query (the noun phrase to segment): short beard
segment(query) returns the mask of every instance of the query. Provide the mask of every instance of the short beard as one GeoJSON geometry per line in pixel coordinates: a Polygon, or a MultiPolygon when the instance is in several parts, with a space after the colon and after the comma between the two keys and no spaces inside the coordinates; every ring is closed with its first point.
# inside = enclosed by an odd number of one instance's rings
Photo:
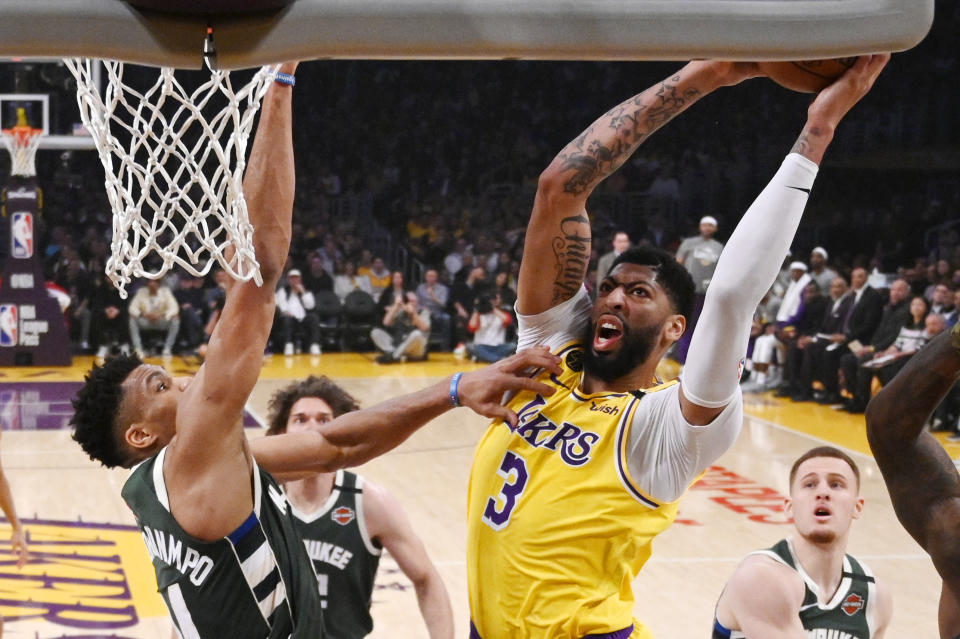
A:
{"type": "Polygon", "coordinates": [[[662,322],[632,330],[624,324],[621,347],[617,351],[610,353],[597,353],[592,346],[595,333],[595,324],[588,322],[581,337],[584,348],[584,371],[590,375],[608,383],[614,382],[630,373],[639,365],[646,361],[652,352],[658,340],[662,326],[662,322]]]}
{"type": "Polygon", "coordinates": [[[826,530],[822,530],[820,531],[816,531],[806,536],[807,540],[815,544],[820,545],[832,543],[837,539],[837,535],[834,531],[826,530]]]}

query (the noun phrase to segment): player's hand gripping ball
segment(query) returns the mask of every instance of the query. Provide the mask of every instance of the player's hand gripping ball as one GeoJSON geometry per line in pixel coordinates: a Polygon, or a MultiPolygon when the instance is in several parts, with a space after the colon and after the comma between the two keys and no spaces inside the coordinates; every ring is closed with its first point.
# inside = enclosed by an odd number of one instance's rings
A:
{"type": "Polygon", "coordinates": [[[828,86],[836,79],[855,64],[857,57],[849,57],[821,60],[760,62],[759,66],[763,74],[784,87],[795,91],[809,93],[816,93],[828,86]]]}

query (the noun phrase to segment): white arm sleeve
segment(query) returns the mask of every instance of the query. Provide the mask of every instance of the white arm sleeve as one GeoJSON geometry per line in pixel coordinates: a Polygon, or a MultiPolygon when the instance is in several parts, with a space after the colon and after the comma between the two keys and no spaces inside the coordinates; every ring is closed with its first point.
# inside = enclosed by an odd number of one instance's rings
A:
{"type": "Polygon", "coordinates": [[[663,390],[649,393],[640,401],[630,428],[627,451],[627,463],[633,483],[645,494],[662,503],[676,501],[701,472],[712,464],[734,443],[741,429],[743,418],[742,394],[736,393],[720,414],[707,426],[692,425],[683,417],[678,393],[680,385],[673,385],[663,390]]]}
{"type": "Polygon", "coordinates": [[[581,286],[580,290],[571,298],[545,311],[535,315],[523,315],[517,312],[518,322],[518,351],[540,345],[547,345],[552,352],[565,344],[580,337],[584,328],[590,320],[592,304],[585,287],[581,286]]]}
{"type": "Polygon", "coordinates": [[[752,316],[763,296],[773,283],[794,237],[818,169],[815,163],[798,154],[791,153],[786,158],[777,173],[745,213],[723,250],[707,293],[702,313],[695,329],[682,375],[683,394],[696,405],[714,408],[726,405],[738,390],[740,360],[745,356],[752,316]]]}

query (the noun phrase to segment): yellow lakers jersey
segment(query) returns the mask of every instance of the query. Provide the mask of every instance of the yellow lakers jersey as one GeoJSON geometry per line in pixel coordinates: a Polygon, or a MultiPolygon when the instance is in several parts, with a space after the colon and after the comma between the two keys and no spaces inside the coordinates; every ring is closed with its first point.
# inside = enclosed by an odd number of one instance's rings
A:
{"type": "Polygon", "coordinates": [[[525,390],[508,403],[520,418],[516,429],[499,419],[492,423],[478,445],[470,478],[468,501],[468,584],[472,620],[481,639],[576,637],[618,631],[635,624],[631,638],[651,636],[633,617],[632,581],[650,555],[652,539],[674,522],[678,502],[658,503],[634,486],[625,455],[631,421],[645,394],[666,388],[675,382],[640,391],[586,395],[578,391],[582,378],[582,350],[576,342],[560,348],[562,374],[558,377],[547,371],[538,372],[537,379],[558,389],[548,398],[525,390]]]}

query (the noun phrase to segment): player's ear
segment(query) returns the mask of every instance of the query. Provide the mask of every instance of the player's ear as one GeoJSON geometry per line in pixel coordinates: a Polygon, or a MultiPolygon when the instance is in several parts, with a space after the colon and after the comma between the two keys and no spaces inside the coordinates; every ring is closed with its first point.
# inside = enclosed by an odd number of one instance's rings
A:
{"type": "Polygon", "coordinates": [[[686,327],[686,319],[683,315],[675,314],[667,317],[663,327],[664,335],[670,342],[675,342],[679,340],[685,331],[686,327]]]}
{"type": "Polygon", "coordinates": [[[783,510],[786,515],[791,518],[793,517],[792,506],[792,499],[789,497],[785,497],[783,504],[783,510]]]}
{"type": "Polygon", "coordinates": [[[860,497],[856,500],[853,515],[853,519],[859,519],[862,513],[864,506],[864,502],[865,504],[864,498],[860,497]]]}
{"type": "Polygon", "coordinates": [[[127,444],[136,450],[145,450],[151,448],[156,441],[157,436],[147,423],[141,421],[131,423],[124,432],[124,438],[127,444]]]}

